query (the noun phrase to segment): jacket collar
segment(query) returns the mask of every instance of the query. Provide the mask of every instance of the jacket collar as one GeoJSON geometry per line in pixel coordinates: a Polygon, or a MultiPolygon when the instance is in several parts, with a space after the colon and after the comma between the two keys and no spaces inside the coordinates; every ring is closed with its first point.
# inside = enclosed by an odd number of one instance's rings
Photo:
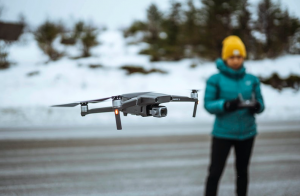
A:
{"type": "Polygon", "coordinates": [[[218,58],[216,61],[216,65],[220,72],[228,76],[234,78],[238,78],[236,77],[240,78],[244,76],[246,72],[246,68],[245,68],[243,63],[241,67],[241,68],[237,70],[235,70],[227,66],[223,60],[224,59],[218,58]]]}

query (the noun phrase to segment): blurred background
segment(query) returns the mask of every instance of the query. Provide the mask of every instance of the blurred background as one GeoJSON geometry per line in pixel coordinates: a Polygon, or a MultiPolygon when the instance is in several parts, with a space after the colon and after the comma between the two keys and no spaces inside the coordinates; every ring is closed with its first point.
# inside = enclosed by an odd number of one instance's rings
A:
{"type": "MultiPolygon", "coordinates": [[[[258,174],[257,181],[250,188],[250,195],[297,195],[300,191],[296,184],[300,184],[299,169],[300,154],[294,149],[299,149],[300,113],[300,1],[294,0],[170,0],[139,0],[116,1],[91,0],[87,1],[55,0],[40,1],[36,0],[0,0],[0,128],[1,152],[4,158],[0,165],[0,190],[3,194],[42,195],[145,195],[199,195],[203,189],[209,155],[209,136],[214,118],[203,109],[203,99],[206,80],[217,71],[214,61],[221,55],[222,41],[228,35],[238,35],[245,44],[248,56],[245,62],[246,71],[259,77],[266,108],[264,112],[256,117],[261,138],[261,149],[253,161],[258,165],[251,171],[258,174]],[[133,92],[149,91],[186,96],[190,96],[190,89],[202,89],[199,93],[199,104],[196,118],[192,118],[193,104],[185,103],[173,103],[165,104],[169,110],[167,118],[144,118],[133,116],[122,117],[123,131],[116,131],[114,115],[108,113],[91,115],[81,118],[79,108],[51,108],[52,105],[99,98],[133,92]],[[160,168],[153,173],[149,170],[142,172],[146,168],[160,168]],[[149,161],[151,157],[160,157],[160,159],[149,161]],[[102,167],[95,163],[104,160],[102,167]],[[117,165],[121,161],[125,161],[125,166],[117,165]],[[265,171],[266,175],[260,176],[260,171],[265,171]],[[261,194],[260,189],[266,187],[265,192],[261,194]],[[123,171],[132,171],[132,176],[123,171]],[[75,167],[67,167],[72,162],[75,167]],[[274,172],[281,165],[281,170],[274,172]],[[114,166],[109,160],[116,162],[114,166]],[[74,178],[78,180],[76,185],[74,178]]],[[[234,191],[234,174],[232,170],[224,176],[226,184],[221,187],[223,195],[232,195],[234,191]]],[[[97,104],[89,104],[90,108],[110,106],[110,101],[97,104]]]]}
{"type": "MultiPolygon", "coordinates": [[[[218,72],[213,62],[221,54],[222,40],[227,36],[232,34],[239,35],[247,47],[248,58],[245,64],[248,72],[260,77],[262,83],[262,92],[266,100],[266,110],[257,120],[295,120],[300,118],[299,90],[300,78],[300,29],[299,14],[295,9],[299,6],[297,1],[211,1],[128,1],[120,3],[116,6],[114,1],[92,1],[88,3],[81,1],[30,1],[22,2],[13,0],[11,1],[1,1],[1,13],[0,18],[2,26],[0,73],[2,80],[0,87],[1,92],[0,122],[2,126],[78,126],[112,124],[113,120],[109,114],[93,115],[82,118],[76,109],[49,108],[50,105],[85,100],[138,91],[151,91],[184,95],[189,95],[189,88],[204,89],[206,80],[212,74],[218,72]],[[15,24],[10,30],[3,25],[15,24]]],[[[189,118],[193,106],[186,104],[171,104],[168,119],[144,119],[129,117],[124,121],[130,124],[159,123],[180,122],[194,123],[212,121],[214,117],[206,113],[202,107],[198,107],[198,120],[189,118]]],[[[203,95],[204,91],[200,91],[200,105],[203,106],[203,95]]]]}

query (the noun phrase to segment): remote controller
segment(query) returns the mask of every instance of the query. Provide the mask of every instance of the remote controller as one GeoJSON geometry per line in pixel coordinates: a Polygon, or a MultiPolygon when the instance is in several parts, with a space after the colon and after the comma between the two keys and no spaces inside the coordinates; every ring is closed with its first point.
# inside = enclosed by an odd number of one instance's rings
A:
{"type": "Polygon", "coordinates": [[[252,91],[252,98],[249,100],[244,100],[241,93],[240,92],[238,96],[240,100],[239,106],[238,104],[238,108],[247,108],[254,107],[256,102],[255,97],[255,95],[252,91]]]}

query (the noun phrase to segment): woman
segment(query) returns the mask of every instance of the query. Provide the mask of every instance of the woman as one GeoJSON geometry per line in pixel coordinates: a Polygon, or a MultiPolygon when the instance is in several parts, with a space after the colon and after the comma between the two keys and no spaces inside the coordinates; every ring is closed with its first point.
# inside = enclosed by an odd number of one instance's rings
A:
{"type": "Polygon", "coordinates": [[[217,193],[218,184],[224,168],[231,146],[233,146],[235,151],[236,183],[236,192],[238,196],[244,196],[247,194],[248,178],[248,165],[251,154],[255,136],[257,133],[254,114],[261,113],[264,109],[264,104],[260,89],[260,82],[258,78],[253,75],[246,73],[243,63],[246,56],[246,50],[244,45],[240,38],[236,36],[229,36],[223,40],[222,58],[217,59],[216,63],[219,73],[212,75],[207,81],[204,99],[204,108],[210,113],[216,115],[212,135],[212,141],[210,161],[209,172],[206,183],[205,196],[215,196],[217,193]],[[240,93],[244,100],[251,99],[253,92],[255,95],[255,104],[249,108],[239,108],[240,99],[237,97],[240,93]]]}

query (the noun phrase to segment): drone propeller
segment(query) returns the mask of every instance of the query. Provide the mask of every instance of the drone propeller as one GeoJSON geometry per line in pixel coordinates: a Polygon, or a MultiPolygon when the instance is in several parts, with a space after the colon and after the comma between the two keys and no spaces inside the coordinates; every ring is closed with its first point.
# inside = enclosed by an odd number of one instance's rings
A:
{"type": "Polygon", "coordinates": [[[70,103],[68,104],[54,105],[50,106],[53,107],[73,107],[78,105],[80,103],[70,103]]]}
{"type": "Polygon", "coordinates": [[[72,103],[57,105],[50,106],[53,107],[74,107],[80,104],[85,103],[96,103],[104,101],[114,97],[113,95],[112,97],[108,97],[99,99],[92,100],[82,101],[72,103]]]}
{"type": "Polygon", "coordinates": [[[203,89],[188,89],[194,93],[201,91],[203,89]]]}

